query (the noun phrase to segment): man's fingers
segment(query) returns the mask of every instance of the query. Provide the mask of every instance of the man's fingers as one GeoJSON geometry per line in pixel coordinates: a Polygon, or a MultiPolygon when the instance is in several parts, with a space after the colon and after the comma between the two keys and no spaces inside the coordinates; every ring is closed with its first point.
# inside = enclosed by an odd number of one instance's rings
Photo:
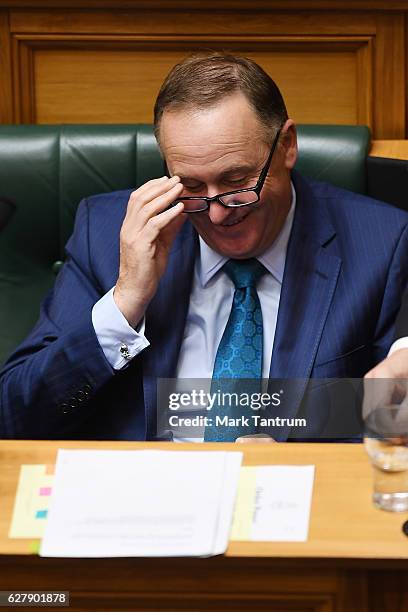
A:
{"type": "Polygon", "coordinates": [[[386,406],[391,404],[394,384],[392,380],[393,374],[389,367],[387,359],[385,359],[379,364],[367,373],[364,378],[364,397],[362,411],[363,415],[363,419],[366,419],[370,413],[382,406],[386,406]]]}
{"type": "Polygon", "coordinates": [[[168,193],[176,185],[181,184],[179,176],[173,176],[171,179],[167,178],[150,181],[131,193],[128,204],[128,209],[134,209],[139,210],[161,195],[168,193]]]}
{"type": "Polygon", "coordinates": [[[400,348],[394,352],[366,374],[365,378],[390,378],[408,379],[408,348],[400,348]]]}
{"type": "Polygon", "coordinates": [[[364,378],[364,390],[363,413],[363,419],[366,419],[368,415],[379,407],[388,405],[392,403],[392,398],[394,386],[394,381],[390,379],[368,378],[364,378]]]}
{"type": "Polygon", "coordinates": [[[364,383],[363,419],[365,419],[374,411],[381,408],[403,408],[406,410],[408,406],[408,383],[407,379],[375,378],[365,378],[364,383]]]}
{"type": "Polygon", "coordinates": [[[131,193],[130,199],[136,200],[144,195],[148,191],[152,189],[156,189],[164,184],[170,180],[167,176],[163,176],[157,179],[153,179],[145,183],[136,189],[131,193]]]}
{"type": "Polygon", "coordinates": [[[408,349],[404,348],[395,351],[388,357],[367,373],[364,380],[364,389],[363,418],[367,418],[369,414],[379,407],[396,404],[404,407],[408,405],[408,349]]]}
{"type": "Polygon", "coordinates": [[[265,434],[259,433],[261,434],[256,434],[238,437],[235,441],[237,443],[276,443],[276,442],[272,437],[267,434],[265,434]]]}
{"type": "Polygon", "coordinates": [[[182,187],[180,183],[173,185],[166,193],[162,193],[142,205],[132,206],[128,207],[128,209],[125,220],[126,225],[130,226],[132,230],[137,229],[141,230],[150,220],[163,212],[175,201],[182,191],[182,187]]]}
{"type": "Polygon", "coordinates": [[[177,201],[177,197],[180,196],[183,187],[179,184],[176,185],[166,193],[158,196],[145,205],[135,213],[139,221],[141,221],[144,225],[151,219],[164,213],[169,206],[174,202],[177,201]]]}
{"type": "Polygon", "coordinates": [[[183,203],[178,203],[177,205],[149,219],[145,227],[144,231],[151,241],[155,240],[162,230],[165,228],[183,212],[184,208],[183,203]]]}
{"type": "Polygon", "coordinates": [[[186,220],[188,216],[185,214],[180,214],[172,220],[162,229],[160,234],[160,238],[163,242],[166,248],[169,248],[174,240],[177,234],[186,220]]]}

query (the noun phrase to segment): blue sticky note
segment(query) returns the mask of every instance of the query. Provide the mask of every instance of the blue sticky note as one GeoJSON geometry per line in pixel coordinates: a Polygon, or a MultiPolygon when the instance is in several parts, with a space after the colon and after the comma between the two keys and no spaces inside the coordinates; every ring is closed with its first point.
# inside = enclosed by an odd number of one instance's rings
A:
{"type": "Polygon", "coordinates": [[[47,518],[48,510],[39,510],[36,512],[36,516],[35,518],[39,519],[43,519],[47,518]]]}

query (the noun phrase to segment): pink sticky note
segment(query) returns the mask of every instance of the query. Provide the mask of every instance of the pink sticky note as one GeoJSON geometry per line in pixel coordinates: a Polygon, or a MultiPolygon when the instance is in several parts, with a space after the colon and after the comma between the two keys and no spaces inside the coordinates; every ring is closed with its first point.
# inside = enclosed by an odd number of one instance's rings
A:
{"type": "Polygon", "coordinates": [[[40,496],[47,496],[51,495],[52,489],[51,487],[40,487],[39,492],[40,496]]]}

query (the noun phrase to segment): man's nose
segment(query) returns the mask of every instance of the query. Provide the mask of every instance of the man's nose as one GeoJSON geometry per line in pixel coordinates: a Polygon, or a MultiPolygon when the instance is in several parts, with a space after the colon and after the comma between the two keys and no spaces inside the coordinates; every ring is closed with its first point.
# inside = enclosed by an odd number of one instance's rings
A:
{"type": "Polygon", "coordinates": [[[210,204],[208,215],[211,222],[215,225],[219,225],[223,223],[230,215],[232,211],[229,209],[221,205],[218,201],[214,200],[210,204]]]}

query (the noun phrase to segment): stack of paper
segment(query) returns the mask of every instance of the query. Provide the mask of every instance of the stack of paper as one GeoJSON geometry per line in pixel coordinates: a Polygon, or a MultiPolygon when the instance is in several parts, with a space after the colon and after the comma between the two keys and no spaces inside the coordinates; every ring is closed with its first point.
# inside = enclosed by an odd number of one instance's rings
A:
{"type": "Polygon", "coordinates": [[[182,452],[145,450],[132,451],[59,450],[52,494],[45,531],[40,551],[40,556],[59,557],[197,556],[206,556],[224,553],[227,547],[242,458],[241,452],[198,451],[182,452]]]}

